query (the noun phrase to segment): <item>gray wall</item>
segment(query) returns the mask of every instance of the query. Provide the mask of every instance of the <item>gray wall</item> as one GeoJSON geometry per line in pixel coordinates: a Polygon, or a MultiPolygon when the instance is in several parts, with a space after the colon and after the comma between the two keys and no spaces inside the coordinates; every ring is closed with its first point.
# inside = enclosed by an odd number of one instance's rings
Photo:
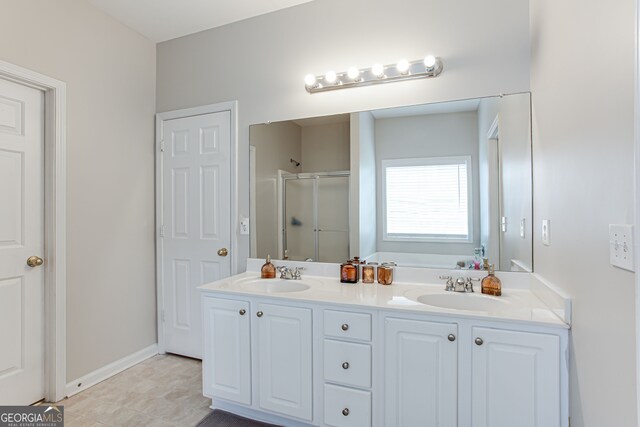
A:
{"type": "Polygon", "coordinates": [[[301,166],[302,172],[318,172],[341,171],[348,171],[350,167],[350,126],[349,122],[307,126],[301,128],[302,135],[301,156],[301,166]]]}
{"type": "Polygon", "coordinates": [[[414,253],[467,255],[472,259],[476,247],[480,245],[480,213],[478,172],[479,168],[478,158],[479,150],[477,112],[465,112],[379,119],[375,120],[375,138],[377,182],[377,252],[399,252],[414,253]],[[454,157],[457,156],[471,156],[471,204],[472,220],[472,242],[458,243],[422,243],[406,241],[385,241],[383,237],[383,214],[382,161],[390,159],[424,158],[435,157],[454,157]]]}
{"type": "MultiPolygon", "coordinates": [[[[249,215],[248,128],[250,124],[404,105],[485,96],[529,90],[529,35],[528,2],[524,0],[464,0],[453,2],[405,0],[394,8],[385,0],[318,0],[302,5],[159,44],[157,52],[157,112],[231,100],[239,100],[239,215],[249,215]],[[310,95],[304,89],[303,78],[308,73],[322,73],[331,68],[341,71],[352,65],[367,67],[373,61],[393,63],[402,57],[417,59],[430,52],[442,56],[445,66],[443,74],[435,79],[406,82],[310,95]]],[[[238,235],[240,246],[236,251],[241,267],[249,252],[249,237],[238,235]]]]}
{"type": "Polygon", "coordinates": [[[280,229],[278,222],[278,188],[277,170],[282,170],[294,173],[301,172],[301,168],[290,162],[291,158],[298,160],[301,158],[301,128],[291,121],[280,122],[253,126],[251,130],[251,143],[256,149],[256,165],[255,169],[256,187],[255,201],[256,219],[252,230],[256,235],[257,258],[266,258],[268,254],[275,259],[282,257],[278,251],[278,236],[280,229]]]}
{"type": "Polygon", "coordinates": [[[511,260],[517,261],[520,266],[528,271],[532,271],[532,237],[531,233],[532,211],[531,132],[530,98],[527,93],[503,97],[500,100],[499,139],[499,156],[501,180],[500,184],[501,202],[501,216],[505,216],[507,223],[506,232],[500,233],[500,266],[502,270],[511,270],[511,260]],[[520,233],[521,220],[524,220],[524,238],[520,233]]]}
{"type": "Polygon", "coordinates": [[[67,260],[67,382],[73,380],[157,342],[156,323],[154,232],[154,134],[156,49],[153,43],[81,0],[62,0],[52,1],[3,1],[0,16],[0,59],[67,82],[67,260]]]}
{"type": "Polygon", "coordinates": [[[573,296],[573,322],[570,353],[571,425],[592,427],[609,426],[637,426],[636,409],[636,334],[634,274],[609,266],[608,225],[614,223],[632,224],[634,219],[634,81],[635,1],[531,0],[533,134],[534,166],[535,270],[545,278],[562,287],[573,296]],[[551,219],[551,246],[541,245],[541,219],[551,219]],[[591,72],[595,64],[606,64],[607,73],[591,72]]]}
{"type": "Polygon", "coordinates": [[[376,252],[377,240],[377,233],[376,228],[377,216],[376,207],[377,197],[375,145],[375,120],[371,112],[351,113],[351,169],[350,192],[351,201],[350,206],[350,257],[359,256],[364,259],[376,252]]]}

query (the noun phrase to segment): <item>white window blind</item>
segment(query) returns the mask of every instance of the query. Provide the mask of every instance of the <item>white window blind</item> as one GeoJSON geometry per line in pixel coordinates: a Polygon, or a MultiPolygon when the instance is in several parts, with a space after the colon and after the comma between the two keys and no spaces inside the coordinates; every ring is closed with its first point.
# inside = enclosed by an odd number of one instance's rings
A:
{"type": "Polygon", "coordinates": [[[385,234],[388,239],[398,238],[403,239],[468,239],[470,224],[469,199],[469,157],[449,157],[443,158],[394,160],[383,162],[385,182],[384,186],[386,205],[386,215],[385,234]]]}

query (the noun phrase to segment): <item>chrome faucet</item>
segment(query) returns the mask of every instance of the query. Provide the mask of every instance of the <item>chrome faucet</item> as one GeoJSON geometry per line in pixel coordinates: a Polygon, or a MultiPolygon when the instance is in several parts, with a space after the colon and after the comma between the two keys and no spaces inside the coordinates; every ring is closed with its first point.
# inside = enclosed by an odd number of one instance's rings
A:
{"type": "Polygon", "coordinates": [[[276,268],[280,273],[280,278],[288,280],[301,280],[301,273],[304,269],[304,267],[296,267],[292,268],[285,266],[281,266],[276,268]]]}
{"type": "Polygon", "coordinates": [[[478,282],[481,280],[478,278],[464,277],[460,276],[454,281],[451,276],[440,276],[439,278],[442,280],[446,280],[445,290],[453,292],[464,292],[469,293],[474,292],[473,282],[478,282]]]}

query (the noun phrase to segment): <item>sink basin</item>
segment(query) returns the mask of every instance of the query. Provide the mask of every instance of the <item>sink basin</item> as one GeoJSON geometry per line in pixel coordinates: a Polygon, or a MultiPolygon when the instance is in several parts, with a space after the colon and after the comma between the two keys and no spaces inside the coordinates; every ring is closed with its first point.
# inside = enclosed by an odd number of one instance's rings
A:
{"type": "Polygon", "coordinates": [[[250,278],[240,282],[239,284],[242,289],[256,292],[275,293],[285,293],[305,291],[312,286],[305,280],[266,279],[256,278],[250,278]]]}
{"type": "Polygon", "coordinates": [[[475,293],[456,293],[451,292],[445,293],[424,294],[417,297],[416,300],[423,304],[442,308],[458,310],[473,311],[494,312],[503,311],[509,309],[511,305],[508,301],[503,300],[498,297],[493,297],[475,293]]]}

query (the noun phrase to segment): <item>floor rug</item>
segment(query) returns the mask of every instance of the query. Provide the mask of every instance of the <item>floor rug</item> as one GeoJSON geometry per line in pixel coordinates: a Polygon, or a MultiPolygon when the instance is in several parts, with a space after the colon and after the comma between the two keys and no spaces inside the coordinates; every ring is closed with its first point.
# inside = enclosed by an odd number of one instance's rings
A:
{"type": "Polygon", "coordinates": [[[216,409],[199,422],[196,427],[277,427],[277,426],[246,418],[217,409],[216,409]]]}

